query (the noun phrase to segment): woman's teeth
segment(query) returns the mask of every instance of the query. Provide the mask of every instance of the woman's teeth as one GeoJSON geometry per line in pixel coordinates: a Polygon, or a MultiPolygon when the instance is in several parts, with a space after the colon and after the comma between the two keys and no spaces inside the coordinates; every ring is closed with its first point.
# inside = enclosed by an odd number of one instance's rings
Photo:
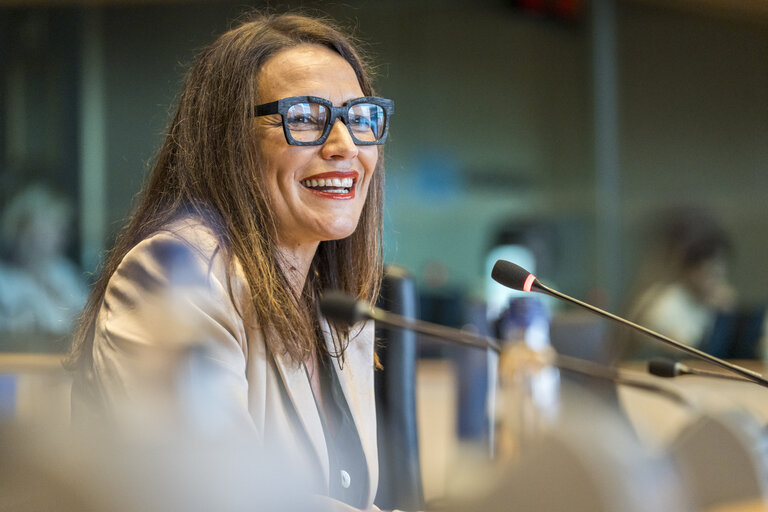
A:
{"type": "Polygon", "coordinates": [[[304,186],[310,188],[323,188],[325,192],[338,193],[346,193],[353,186],[354,180],[351,178],[330,178],[326,179],[307,179],[300,181],[304,186]]]}

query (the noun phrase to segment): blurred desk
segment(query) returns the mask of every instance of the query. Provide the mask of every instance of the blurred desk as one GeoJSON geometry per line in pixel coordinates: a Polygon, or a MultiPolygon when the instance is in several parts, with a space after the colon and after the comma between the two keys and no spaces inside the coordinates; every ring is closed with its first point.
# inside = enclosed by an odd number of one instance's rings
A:
{"type": "Polygon", "coordinates": [[[428,502],[445,496],[449,470],[456,462],[458,448],[457,418],[458,396],[456,370],[451,360],[421,359],[418,363],[416,379],[417,420],[419,439],[419,453],[422,475],[424,499],[428,502]]]}
{"type": "Polygon", "coordinates": [[[753,502],[736,504],[731,504],[714,508],[708,510],[708,512],[768,512],[768,504],[762,503],[757,501],[753,502]]]}
{"type": "Polygon", "coordinates": [[[70,403],[71,375],[62,365],[62,354],[0,353],[0,393],[3,402],[0,406],[2,413],[22,422],[32,422],[55,426],[64,426],[70,423],[70,403]]]}
{"type": "Polygon", "coordinates": [[[38,356],[43,356],[51,354],[57,354],[62,356],[68,353],[72,345],[71,336],[58,334],[37,332],[6,332],[4,331],[0,333],[0,356],[18,354],[28,354],[38,356]]]}

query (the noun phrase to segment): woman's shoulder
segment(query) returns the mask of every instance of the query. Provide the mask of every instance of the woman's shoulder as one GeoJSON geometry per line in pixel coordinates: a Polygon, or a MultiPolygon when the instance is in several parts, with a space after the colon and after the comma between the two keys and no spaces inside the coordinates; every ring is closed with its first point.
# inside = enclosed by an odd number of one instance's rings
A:
{"type": "Polygon", "coordinates": [[[136,244],[126,253],[112,277],[111,282],[125,278],[144,281],[169,282],[175,284],[201,284],[215,278],[221,281],[227,279],[229,263],[226,258],[220,237],[208,224],[194,217],[181,217],[163,226],[136,244]]]}
{"type": "Polygon", "coordinates": [[[195,219],[184,218],[165,225],[142,240],[126,253],[110,278],[105,290],[95,325],[97,337],[110,338],[109,346],[167,345],[169,339],[190,337],[195,339],[211,332],[227,333],[236,339],[242,353],[246,337],[242,325],[243,297],[242,286],[237,278],[231,280],[226,259],[222,255],[218,238],[209,226],[195,219]]]}
{"type": "Polygon", "coordinates": [[[148,237],[148,239],[154,238],[160,240],[166,239],[172,241],[183,244],[199,253],[202,258],[210,260],[215,257],[221,250],[222,238],[220,234],[215,231],[213,227],[198,217],[185,216],[176,219],[167,224],[148,237]]]}

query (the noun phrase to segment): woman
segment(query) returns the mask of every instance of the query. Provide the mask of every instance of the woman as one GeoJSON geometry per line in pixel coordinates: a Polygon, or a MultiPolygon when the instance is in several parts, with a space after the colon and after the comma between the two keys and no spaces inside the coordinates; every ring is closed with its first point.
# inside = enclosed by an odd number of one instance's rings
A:
{"type": "Polygon", "coordinates": [[[0,217],[0,245],[7,245],[6,255],[0,255],[0,335],[4,350],[39,351],[60,351],[69,349],[69,338],[77,315],[85,303],[87,291],[81,271],[66,256],[67,234],[72,215],[71,202],[46,186],[37,184],[25,188],[12,198],[0,217]]]}
{"type": "MultiPolygon", "coordinates": [[[[673,207],[659,214],[649,255],[642,263],[634,293],[628,315],[639,323],[692,347],[710,352],[727,340],[719,340],[715,327],[718,316],[732,312],[736,301],[736,293],[729,281],[728,272],[731,243],[725,231],[708,212],[689,207],[673,207]]],[[[659,348],[633,335],[633,356],[643,358],[674,353],[663,347],[659,348]]]]}
{"type": "Polygon", "coordinates": [[[377,460],[373,373],[373,326],[350,328],[329,325],[318,315],[317,302],[324,289],[339,289],[370,302],[377,296],[381,274],[381,220],[383,179],[379,146],[385,142],[392,101],[374,98],[367,67],[347,38],[324,22],[298,15],[259,16],[224,34],[202,53],[187,79],[167,137],[134,214],[109,257],[82,317],[72,361],[84,371],[76,389],[89,391],[107,405],[164,392],[178,406],[191,386],[168,383],[168,354],[182,347],[202,345],[206,367],[205,396],[212,397],[228,423],[244,425],[290,460],[319,474],[319,492],[360,508],[370,508],[376,492],[377,460]],[[232,406],[222,413],[222,401],[232,406]]]}

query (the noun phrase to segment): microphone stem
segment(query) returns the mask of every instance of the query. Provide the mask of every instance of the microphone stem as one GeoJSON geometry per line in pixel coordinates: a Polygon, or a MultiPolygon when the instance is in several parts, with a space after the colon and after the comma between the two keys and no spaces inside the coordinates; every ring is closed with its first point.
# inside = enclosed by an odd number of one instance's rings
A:
{"type": "Polygon", "coordinates": [[[663,395],[670,400],[689,409],[695,409],[695,406],[682,395],[676,391],[658,385],[654,382],[649,382],[620,373],[617,369],[610,367],[606,367],[590,361],[558,354],[555,359],[554,365],[560,370],[586,376],[610,381],[616,384],[635,388],[663,395]]]}
{"type": "Polygon", "coordinates": [[[440,338],[449,339],[460,344],[472,347],[485,349],[489,348],[498,353],[500,352],[500,347],[495,339],[423,321],[405,318],[398,315],[392,315],[378,308],[373,308],[370,315],[374,320],[386,325],[388,324],[395,327],[411,330],[429,336],[440,338]]]}
{"type": "Polygon", "coordinates": [[[744,381],[744,377],[740,376],[730,375],[722,373],[710,371],[694,369],[689,369],[683,373],[686,375],[690,375],[707,377],[725,379],[729,380],[744,381]]]}
{"type": "MultiPolygon", "coordinates": [[[[407,318],[396,314],[392,314],[380,308],[366,308],[365,317],[380,323],[385,326],[405,329],[436,338],[450,340],[456,343],[476,348],[490,349],[500,353],[500,343],[497,339],[451,328],[428,322],[407,318]]],[[[694,408],[683,396],[676,392],[657,385],[651,382],[647,382],[622,375],[615,368],[605,367],[593,362],[559,354],[555,354],[553,365],[560,370],[610,381],[618,384],[637,388],[661,394],[672,400],[689,408],[694,408]]],[[[605,313],[597,309],[598,314],[605,313]]],[[[562,296],[567,301],[570,297],[562,296]]]]}
{"type": "Polygon", "coordinates": [[[683,344],[654,331],[613,314],[552,289],[536,281],[534,289],[589,310],[601,316],[631,327],[644,333],[681,351],[686,352],[700,358],[708,361],[716,365],[743,376],[751,381],[768,388],[768,381],[760,374],[718,358],[695,348],[683,344]]]}

